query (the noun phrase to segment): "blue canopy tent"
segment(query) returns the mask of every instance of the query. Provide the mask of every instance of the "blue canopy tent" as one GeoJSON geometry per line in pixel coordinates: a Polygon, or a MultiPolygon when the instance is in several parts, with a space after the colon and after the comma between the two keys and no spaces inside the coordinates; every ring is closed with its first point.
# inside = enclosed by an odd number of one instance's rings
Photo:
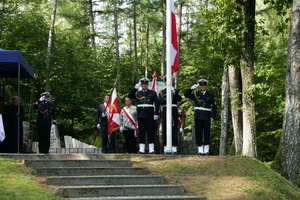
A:
{"type": "MultiPolygon", "coordinates": [[[[18,78],[18,96],[20,101],[20,79],[23,78],[31,78],[33,79],[32,92],[31,98],[33,103],[34,76],[34,70],[29,64],[26,60],[21,54],[19,50],[5,50],[0,48],[0,77],[5,78],[18,78]]],[[[19,137],[20,129],[19,124],[20,117],[18,114],[18,137],[19,137]]],[[[20,105],[18,102],[18,113],[20,112],[20,105]]],[[[19,138],[18,139],[18,153],[20,152],[19,145],[19,138]]],[[[31,132],[31,142],[32,140],[33,135],[31,132]]],[[[32,111],[32,118],[33,116],[33,109],[32,111]]],[[[31,143],[31,148],[32,146],[32,141],[31,143]]]]}

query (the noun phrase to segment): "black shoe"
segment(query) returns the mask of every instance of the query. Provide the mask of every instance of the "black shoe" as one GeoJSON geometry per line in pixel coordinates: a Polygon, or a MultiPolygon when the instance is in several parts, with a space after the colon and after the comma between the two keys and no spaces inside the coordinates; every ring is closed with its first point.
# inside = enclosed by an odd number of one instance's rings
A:
{"type": "Polygon", "coordinates": [[[137,151],[139,152],[136,154],[146,154],[143,152],[137,151]]]}
{"type": "Polygon", "coordinates": [[[199,153],[198,154],[198,155],[203,156],[205,154],[199,153]]]}
{"type": "Polygon", "coordinates": [[[178,152],[174,152],[173,155],[179,155],[178,152]]]}
{"type": "Polygon", "coordinates": [[[155,154],[154,150],[153,152],[149,152],[149,154],[155,154]]]}
{"type": "Polygon", "coordinates": [[[209,156],[209,152],[205,153],[202,155],[209,156]]]}

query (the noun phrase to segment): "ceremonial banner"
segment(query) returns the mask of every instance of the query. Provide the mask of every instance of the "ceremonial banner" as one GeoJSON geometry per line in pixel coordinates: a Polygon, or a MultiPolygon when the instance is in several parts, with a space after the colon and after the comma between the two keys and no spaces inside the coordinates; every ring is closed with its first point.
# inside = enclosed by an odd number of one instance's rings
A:
{"type": "Polygon", "coordinates": [[[3,122],[2,116],[0,113],[0,140],[2,143],[5,138],[5,134],[3,122]]]}
{"type": "Polygon", "coordinates": [[[107,115],[108,121],[108,135],[112,134],[110,133],[118,129],[121,123],[120,120],[120,115],[118,103],[116,88],[114,87],[108,104],[107,107],[107,111],[108,117],[107,115]]]}
{"type": "Polygon", "coordinates": [[[157,80],[158,76],[156,72],[155,71],[153,75],[152,78],[153,76],[152,86],[151,90],[155,91],[157,94],[158,90],[157,85],[157,80]]]}
{"type": "Polygon", "coordinates": [[[172,0],[171,3],[171,30],[172,52],[172,74],[178,71],[178,51],[177,38],[176,23],[176,19],[174,5],[174,0],[172,0]]]}

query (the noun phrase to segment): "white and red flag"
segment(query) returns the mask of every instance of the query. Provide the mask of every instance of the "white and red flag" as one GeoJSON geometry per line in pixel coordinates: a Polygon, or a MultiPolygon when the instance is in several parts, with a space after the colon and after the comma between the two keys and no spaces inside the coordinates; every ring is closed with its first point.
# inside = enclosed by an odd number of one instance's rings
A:
{"type": "Polygon", "coordinates": [[[174,5],[174,0],[172,0],[171,3],[171,31],[172,53],[172,74],[178,71],[178,51],[177,38],[176,23],[176,19],[174,5]]]}
{"type": "Polygon", "coordinates": [[[120,115],[118,103],[116,88],[114,86],[108,105],[107,104],[108,129],[108,135],[109,135],[113,132],[118,129],[121,123],[120,120],[120,115]]]}
{"type": "Polygon", "coordinates": [[[153,76],[152,86],[151,90],[155,91],[157,94],[158,90],[157,85],[157,80],[158,76],[156,72],[155,71],[153,75],[152,78],[153,76]]]}

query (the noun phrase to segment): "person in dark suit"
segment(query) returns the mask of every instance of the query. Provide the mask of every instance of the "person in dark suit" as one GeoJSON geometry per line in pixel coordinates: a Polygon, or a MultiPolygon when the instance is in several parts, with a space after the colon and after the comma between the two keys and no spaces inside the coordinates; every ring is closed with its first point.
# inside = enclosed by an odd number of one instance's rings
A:
{"type": "Polygon", "coordinates": [[[20,112],[18,113],[18,96],[14,96],[12,99],[12,103],[9,104],[5,106],[3,114],[4,126],[6,136],[2,144],[2,151],[6,153],[18,153],[18,139],[19,141],[19,152],[23,151],[22,150],[23,140],[23,127],[22,123],[24,115],[23,105],[20,105],[20,112]],[[19,115],[20,119],[19,120],[19,137],[18,134],[18,116],[19,115]]]}
{"type": "Polygon", "coordinates": [[[115,132],[112,132],[110,135],[110,142],[108,136],[108,122],[106,109],[109,101],[110,99],[110,95],[106,94],[104,97],[104,103],[99,105],[96,115],[96,124],[97,128],[101,130],[102,142],[102,147],[101,149],[102,153],[107,153],[107,143],[109,141],[109,148],[109,153],[114,153],[115,151],[115,132]]]}
{"type": "MultiPolygon", "coordinates": [[[[172,98],[172,150],[174,154],[177,154],[178,139],[177,136],[178,116],[177,103],[179,101],[181,101],[182,97],[180,96],[179,91],[178,89],[174,89],[174,87],[172,87],[172,96],[169,98],[172,98]]],[[[166,99],[170,97],[167,97],[167,89],[165,88],[159,92],[158,105],[159,106],[161,106],[162,114],[161,119],[162,117],[162,124],[163,138],[164,152],[166,149],[166,130],[167,122],[166,124],[167,108],[167,101],[166,99]]],[[[166,84],[167,78],[167,76],[165,76],[164,75],[163,80],[166,84]]],[[[174,78],[172,76],[172,83],[174,78]]]]}
{"type": "Polygon", "coordinates": [[[148,89],[148,85],[149,79],[147,78],[144,78],[140,79],[138,84],[135,85],[135,86],[128,95],[128,97],[133,99],[137,99],[137,116],[138,120],[139,140],[139,150],[138,154],[144,154],[145,152],[145,135],[147,131],[147,138],[149,146],[149,154],[153,154],[155,153],[154,144],[154,121],[158,119],[158,115],[157,96],[156,92],[148,89]],[[138,91],[138,90],[141,85],[142,89],[142,90],[138,91]]]}
{"type": "Polygon", "coordinates": [[[184,95],[188,98],[194,100],[195,104],[194,111],[195,135],[196,140],[196,144],[198,147],[198,155],[209,155],[210,133],[210,125],[214,120],[216,116],[217,108],[215,100],[214,94],[206,90],[208,82],[208,81],[204,79],[197,80],[197,84],[193,85],[191,88],[186,91],[184,95]],[[197,91],[191,92],[198,87],[199,86],[200,91],[197,91]],[[203,134],[202,134],[204,130],[204,141],[202,140],[203,134]]]}
{"type": "Polygon", "coordinates": [[[43,153],[47,154],[49,153],[50,145],[50,134],[51,130],[55,129],[56,123],[56,118],[54,105],[49,101],[50,96],[50,92],[46,92],[42,93],[40,98],[39,101],[34,104],[34,109],[38,109],[38,114],[36,122],[37,126],[38,124],[39,140],[39,153],[43,153]]]}

